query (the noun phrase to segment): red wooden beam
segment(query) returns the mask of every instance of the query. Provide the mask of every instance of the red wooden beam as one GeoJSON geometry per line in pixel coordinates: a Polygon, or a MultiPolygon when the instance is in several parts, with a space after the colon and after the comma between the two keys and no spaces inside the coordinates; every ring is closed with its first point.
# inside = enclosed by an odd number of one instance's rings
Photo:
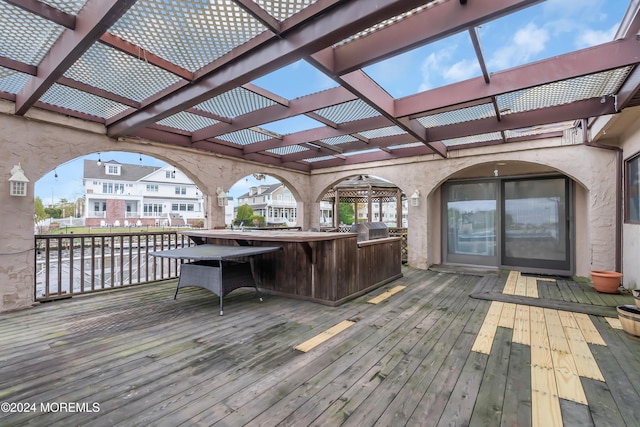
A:
{"type": "Polygon", "coordinates": [[[129,116],[109,126],[108,133],[112,136],[122,136],[225,92],[293,62],[303,57],[340,41],[357,31],[365,29],[383,20],[397,15],[422,4],[421,0],[370,0],[364,1],[341,3],[285,34],[283,38],[260,44],[255,49],[240,56],[235,56],[215,72],[203,76],[192,84],[149,106],[133,113],[129,116]]]}
{"type": "Polygon", "coordinates": [[[559,81],[574,78],[630,65],[634,65],[640,62],[640,41],[636,37],[618,40],[592,47],[492,74],[490,84],[486,84],[483,78],[479,77],[430,90],[396,100],[396,113],[398,117],[410,116],[444,108],[453,105],[460,104],[478,99],[489,98],[503,94],[559,81]]]}
{"type": "Polygon", "coordinates": [[[77,17],[75,30],[65,30],[42,60],[38,67],[37,76],[32,77],[29,81],[16,96],[16,115],[24,115],[53,84],[63,75],[66,70],[78,60],[90,46],[134,4],[137,0],[89,0],[81,10],[77,17]]]}

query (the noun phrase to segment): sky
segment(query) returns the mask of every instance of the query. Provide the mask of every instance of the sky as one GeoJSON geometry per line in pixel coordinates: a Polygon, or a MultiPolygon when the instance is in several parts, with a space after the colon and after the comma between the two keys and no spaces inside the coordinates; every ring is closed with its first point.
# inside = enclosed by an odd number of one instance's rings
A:
{"type": "MultiPolygon", "coordinates": [[[[84,190],[82,180],[84,160],[100,160],[104,162],[114,160],[123,164],[154,166],[162,167],[167,163],[148,155],[126,152],[102,152],[76,158],[59,166],[47,174],[35,183],[35,196],[41,198],[45,206],[58,203],[62,199],[69,201],[74,201],[83,196],[84,190]]],[[[238,196],[248,192],[251,186],[271,184],[278,182],[275,178],[268,176],[258,181],[251,175],[240,180],[228,190],[228,194],[237,200],[238,196]]]]}
{"type": "MultiPolygon", "coordinates": [[[[616,31],[629,4],[629,0],[549,0],[486,24],[477,29],[489,73],[496,72],[613,40],[616,31]]],[[[394,98],[400,98],[434,88],[480,76],[481,72],[468,33],[463,32],[423,47],[407,52],[365,68],[365,72],[394,98]],[[398,69],[403,70],[402,78],[398,78],[398,69]]],[[[253,83],[287,99],[292,99],[338,86],[335,82],[304,61],[298,61],[282,69],[257,79],[253,83]]],[[[82,165],[85,158],[98,160],[98,153],[78,158],[61,165],[35,183],[35,195],[43,200],[44,204],[57,203],[60,199],[75,200],[84,194],[82,183],[82,165]]],[[[318,122],[303,115],[260,126],[266,129],[283,135],[321,126],[318,122]]],[[[105,152],[100,154],[103,161],[114,160],[123,163],[162,166],[166,163],[142,154],[142,163],[138,153],[105,152]]],[[[235,198],[246,191],[252,185],[278,182],[272,178],[258,182],[250,176],[239,181],[230,189],[229,194],[235,198]]]]}

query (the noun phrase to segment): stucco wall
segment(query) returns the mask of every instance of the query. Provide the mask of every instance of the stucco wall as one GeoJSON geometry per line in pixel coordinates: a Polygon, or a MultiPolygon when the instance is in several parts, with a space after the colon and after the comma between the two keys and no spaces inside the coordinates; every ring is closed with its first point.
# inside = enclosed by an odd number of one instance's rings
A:
{"type": "Polygon", "coordinates": [[[215,203],[216,188],[221,187],[227,190],[239,180],[253,173],[267,173],[280,179],[291,189],[298,201],[309,201],[308,174],[271,168],[267,171],[262,165],[222,157],[202,152],[196,152],[138,139],[126,139],[115,140],[107,137],[103,126],[32,109],[27,117],[12,116],[13,104],[0,101],[0,168],[5,184],[0,187],[0,219],[3,241],[0,247],[0,312],[30,306],[33,302],[35,261],[34,252],[34,185],[36,181],[59,165],[83,155],[100,152],[104,154],[109,151],[126,151],[153,156],[175,166],[186,173],[207,196],[207,227],[224,226],[224,210],[215,203]],[[27,197],[10,197],[8,182],[11,166],[21,163],[29,182],[27,197]],[[63,125],[53,124],[61,119],[63,125]]]}
{"type": "Polygon", "coordinates": [[[374,163],[359,168],[353,167],[348,170],[335,169],[314,173],[315,180],[311,184],[312,191],[319,195],[334,183],[357,174],[370,174],[392,181],[407,194],[412,194],[416,188],[420,191],[422,204],[418,207],[409,207],[409,223],[410,232],[408,238],[409,264],[421,268],[441,262],[440,209],[439,187],[450,177],[492,177],[497,162],[505,162],[507,166],[500,166],[501,174],[519,174],[555,171],[563,173],[577,183],[576,208],[576,249],[575,269],[576,275],[587,276],[590,269],[613,269],[615,265],[615,255],[613,235],[615,228],[615,189],[616,173],[614,152],[583,145],[568,145],[560,138],[526,142],[506,144],[502,146],[450,152],[450,158],[444,159],[430,156],[386,163],[374,163]]]}
{"type": "MultiPolygon", "coordinates": [[[[578,193],[577,222],[579,226],[576,249],[577,274],[587,275],[590,268],[613,269],[615,253],[611,236],[615,223],[615,156],[614,152],[578,145],[567,145],[559,138],[452,152],[447,160],[433,155],[325,170],[308,174],[270,167],[202,152],[198,152],[137,139],[111,139],[106,136],[103,126],[32,109],[27,117],[11,116],[12,103],[0,103],[0,168],[4,171],[5,183],[0,192],[0,215],[3,233],[3,243],[0,252],[0,311],[25,307],[33,302],[34,261],[33,244],[33,183],[56,166],[80,156],[96,152],[127,151],[149,155],[163,160],[185,172],[205,194],[214,195],[217,186],[227,190],[238,180],[251,173],[265,173],[280,179],[292,192],[298,202],[299,224],[302,228],[319,227],[318,202],[327,189],[343,179],[358,174],[370,174],[392,181],[408,195],[419,189],[421,196],[420,207],[409,206],[409,264],[421,268],[440,262],[440,185],[454,174],[476,176],[492,176],[497,161],[517,165],[516,171],[522,172],[527,166],[531,171],[557,170],[576,180],[582,188],[578,193]],[[30,182],[28,198],[8,197],[8,179],[11,166],[20,161],[30,182]],[[52,123],[62,120],[62,125],[52,123]]],[[[224,210],[211,201],[216,197],[208,197],[206,227],[224,225],[224,210]]]]}

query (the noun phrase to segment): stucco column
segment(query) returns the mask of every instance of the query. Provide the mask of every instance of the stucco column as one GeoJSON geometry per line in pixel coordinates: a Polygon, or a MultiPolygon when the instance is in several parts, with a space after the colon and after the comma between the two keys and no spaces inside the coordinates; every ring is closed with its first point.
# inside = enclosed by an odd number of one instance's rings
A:
{"type": "Polygon", "coordinates": [[[4,178],[0,188],[0,218],[3,218],[3,242],[0,248],[0,312],[28,307],[33,303],[35,262],[34,251],[34,188],[33,175],[22,163],[26,176],[32,181],[28,183],[27,197],[9,196],[9,164],[3,164],[3,169],[8,173],[2,174],[4,178]]]}
{"type": "Polygon", "coordinates": [[[217,195],[213,195],[208,195],[205,202],[206,210],[206,216],[205,227],[209,229],[213,229],[219,227],[225,228],[225,206],[218,206],[218,202],[217,195]]]}
{"type": "MultiPolygon", "coordinates": [[[[428,201],[426,197],[421,196],[419,206],[412,206],[409,202],[408,211],[408,230],[410,231],[407,236],[408,260],[409,265],[416,268],[426,269],[434,262],[429,259],[428,252],[429,230],[428,201]]],[[[424,189],[419,189],[422,195],[424,189]]]]}

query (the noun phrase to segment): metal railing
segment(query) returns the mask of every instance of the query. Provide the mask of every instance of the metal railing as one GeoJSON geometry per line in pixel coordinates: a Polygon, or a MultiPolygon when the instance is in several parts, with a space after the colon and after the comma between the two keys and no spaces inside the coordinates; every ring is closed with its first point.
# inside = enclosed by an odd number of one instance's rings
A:
{"type": "Polygon", "coordinates": [[[194,245],[190,239],[173,231],[131,233],[35,235],[35,270],[34,296],[36,301],[44,301],[107,290],[178,277],[179,260],[159,258],[150,255],[156,251],[190,246],[194,245]]]}

